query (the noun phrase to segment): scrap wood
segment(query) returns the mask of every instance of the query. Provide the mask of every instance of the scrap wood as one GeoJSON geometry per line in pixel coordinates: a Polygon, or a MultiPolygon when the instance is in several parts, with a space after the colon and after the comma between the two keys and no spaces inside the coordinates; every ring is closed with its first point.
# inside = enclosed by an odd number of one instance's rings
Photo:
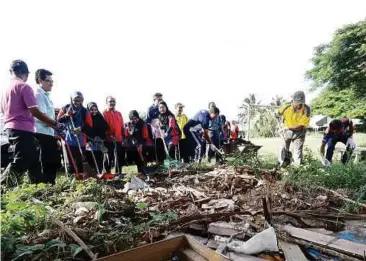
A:
{"type": "Polygon", "coordinates": [[[52,221],[57,225],[62,228],[65,232],[75,240],[80,246],[89,256],[92,259],[90,260],[95,260],[97,257],[91,250],[73,231],[60,221],[56,219],[57,218],[51,216],[52,221]]]}
{"type": "Polygon", "coordinates": [[[209,214],[206,215],[202,214],[197,214],[189,216],[186,216],[182,217],[176,221],[173,222],[168,225],[168,227],[172,227],[184,224],[190,222],[194,220],[208,219],[212,221],[218,220],[225,217],[230,217],[236,215],[255,215],[261,213],[261,211],[255,212],[254,213],[250,211],[243,211],[241,212],[225,212],[209,214]]]}
{"type": "Polygon", "coordinates": [[[299,245],[300,245],[306,248],[312,248],[326,254],[340,258],[341,260],[348,261],[356,261],[365,260],[353,257],[328,248],[326,247],[319,246],[315,244],[308,242],[304,240],[292,238],[284,237],[280,235],[278,237],[283,239],[284,241],[293,243],[299,245]]]}
{"type": "Polygon", "coordinates": [[[286,258],[286,261],[306,261],[308,260],[303,253],[298,245],[279,240],[279,245],[282,250],[283,251],[286,258]]]}
{"type": "Polygon", "coordinates": [[[361,203],[353,200],[333,190],[322,187],[319,187],[319,189],[323,190],[329,193],[331,193],[337,197],[343,200],[344,201],[361,206],[364,209],[366,209],[366,204],[361,203]]]}
{"type": "Polygon", "coordinates": [[[319,246],[325,248],[337,251],[350,256],[360,258],[364,258],[366,251],[366,245],[353,242],[348,240],[340,239],[327,235],[325,235],[299,228],[289,226],[285,224],[281,229],[290,234],[294,238],[307,241],[319,246]]]}

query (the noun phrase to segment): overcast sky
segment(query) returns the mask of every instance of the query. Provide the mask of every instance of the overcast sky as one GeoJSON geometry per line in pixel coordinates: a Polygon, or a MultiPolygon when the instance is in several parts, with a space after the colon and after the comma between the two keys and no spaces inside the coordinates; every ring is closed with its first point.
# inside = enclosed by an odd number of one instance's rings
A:
{"type": "MultiPolygon", "coordinates": [[[[25,60],[32,72],[39,68],[48,69],[54,73],[55,85],[51,96],[57,108],[67,103],[71,92],[77,90],[83,92],[86,102],[95,101],[104,109],[104,100],[107,95],[117,96],[117,107],[126,116],[131,109],[146,111],[155,92],[162,92],[169,106],[182,101],[186,106],[186,112],[190,115],[207,106],[209,101],[215,101],[223,113],[231,119],[237,115],[237,106],[252,91],[264,104],[277,94],[287,97],[297,89],[307,90],[309,83],[304,81],[304,71],[311,66],[309,62],[315,46],[330,40],[334,31],[344,24],[356,22],[365,18],[366,0],[361,0],[251,1],[188,1],[114,1],[70,0],[56,1],[22,0],[12,1],[0,1],[0,89],[4,88],[9,82],[8,68],[11,60],[19,58],[25,60]]],[[[35,86],[33,72],[28,82],[35,86]]]]}

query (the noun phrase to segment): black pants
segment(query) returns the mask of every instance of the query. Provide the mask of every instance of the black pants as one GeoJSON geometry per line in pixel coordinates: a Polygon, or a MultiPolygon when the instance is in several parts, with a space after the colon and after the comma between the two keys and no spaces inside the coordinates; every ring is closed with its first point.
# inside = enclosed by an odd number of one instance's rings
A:
{"type": "Polygon", "coordinates": [[[184,163],[189,163],[189,150],[187,140],[186,138],[184,139],[179,140],[179,145],[180,159],[182,159],[184,163]]]}
{"type": "Polygon", "coordinates": [[[38,145],[34,135],[34,133],[30,132],[12,129],[7,129],[7,133],[10,145],[14,147],[14,156],[12,161],[1,176],[1,183],[6,183],[8,187],[13,187],[18,185],[21,181],[24,175],[27,170],[30,182],[35,184],[39,183],[43,181],[41,170],[41,165],[39,161],[39,154],[37,150],[38,145]]]}
{"type": "Polygon", "coordinates": [[[96,151],[90,152],[92,151],[86,151],[86,157],[89,164],[94,170],[97,174],[102,173],[103,169],[103,153],[100,151],[96,151]],[[95,159],[94,161],[93,155],[94,154],[95,159]]]}
{"type": "MultiPolygon", "coordinates": [[[[69,152],[67,153],[68,157],[68,163],[67,170],[69,174],[76,174],[76,171],[73,165],[72,160],[74,160],[78,173],[82,173],[83,172],[82,157],[80,153],[79,147],[71,146],[69,146],[72,155],[71,156],[69,152]]],[[[83,154],[86,148],[82,148],[83,154]]]]}
{"type": "Polygon", "coordinates": [[[123,147],[121,142],[112,143],[108,142],[106,142],[105,145],[106,146],[108,150],[109,164],[107,163],[105,167],[107,173],[110,173],[112,168],[113,165],[115,169],[115,173],[122,173],[122,168],[125,163],[125,148],[123,147]],[[115,149],[117,152],[117,157],[118,169],[115,161],[115,149]]]}
{"type": "MultiPolygon", "coordinates": [[[[138,152],[137,153],[137,149],[133,148],[135,149],[132,149],[128,150],[126,154],[127,154],[127,162],[130,164],[136,163],[137,167],[138,172],[142,172],[142,168],[144,163],[143,162],[138,152]]],[[[143,157],[145,153],[143,151],[143,157]]]]}
{"type": "Polygon", "coordinates": [[[155,141],[156,158],[157,163],[163,163],[166,158],[166,154],[163,141],[161,138],[157,138],[155,141]]]}
{"type": "Polygon", "coordinates": [[[56,174],[57,171],[60,165],[60,154],[58,150],[58,147],[56,138],[52,136],[36,133],[35,136],[38,141],[40,147],[41,163],[44,182],[47,183],[55,184],[56,174]]]}

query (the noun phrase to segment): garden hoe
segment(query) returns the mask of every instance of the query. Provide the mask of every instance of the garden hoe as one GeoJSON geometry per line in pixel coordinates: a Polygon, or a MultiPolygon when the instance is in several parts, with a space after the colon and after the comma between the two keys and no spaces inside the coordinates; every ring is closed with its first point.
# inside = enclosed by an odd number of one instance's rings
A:
{"type": "Polygon", "coordinates": [[[278,118],[276,117],[277,120],[280,128],[281,128],[279,132],[280,135],[283,141],[283,144],[279,152],[278,159],[278,167],[281,168],[285,168],[291,164],[292,160],[292,154],[290,150],[286,148],[285,143],[286,145],[286,140],[285,140],[283,127],[278,118]]]}

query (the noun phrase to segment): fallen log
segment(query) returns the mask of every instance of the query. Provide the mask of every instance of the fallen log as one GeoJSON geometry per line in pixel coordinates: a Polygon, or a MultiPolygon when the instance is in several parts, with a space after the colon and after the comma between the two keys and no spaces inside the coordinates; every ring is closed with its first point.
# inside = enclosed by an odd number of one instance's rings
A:
{"type": "Polygon", "coordinates": [[[366,249],[366,245],[357,243],[347,240],[342,239],[338,239],[334,237],[313,232],[303,229],[290,226],[286,225],[282,227],[283,230],[291,235],[291,237],[309,242],[310,242],[314,245],[336,251],[349,256],[358,258],[362,259],[365,257],[366,249]]]}

